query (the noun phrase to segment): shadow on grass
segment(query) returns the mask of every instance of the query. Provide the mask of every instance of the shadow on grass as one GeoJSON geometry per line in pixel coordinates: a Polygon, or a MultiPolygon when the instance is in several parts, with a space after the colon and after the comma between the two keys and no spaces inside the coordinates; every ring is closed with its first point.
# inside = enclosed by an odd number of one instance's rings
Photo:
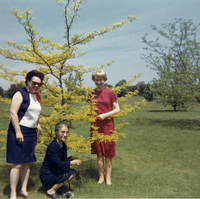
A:
{"type": "Polygon", "coordinates": [[[165,113],[170,112],[171,113],[184,112],[188,112],[188,110],[176,110],[178,111],[170,110],[149,110],[146,112],[156,112],[163,113],[161,112],[165,113]]]}
{"type": "MultiPolygon", "coordinates": [[[[4,165],[0,166],[0,169],[1,183],[5,184],[4,185],[4,187],[2,187],[2,191],[3,195],[8,196],[9,198],[10,190],[9,178],[11,167],[12,169],[12,164],[8,165],[4,165]]],[[[39,169],[41,164],[39,163],[31,163],[31,171],[28,184],[28,190],[34,190],[36,185],[38,185],[39,175],[39,169]]],[[[17,187],[17,193],[19,193],[21,188],[20,178],[17,187]]]]}
{"type": "MultiPolygon", "coordinates": [[[[8,196],[9,199],[10,192],[10,188],[9,181],[7,184],[3,189],[3,195],[8,196]]],[[[28,190],[34,189],[32,188],[34,187],[30,188],[30,185],[33,184],[33,182],[31,178],[29,178],[28,187],[27,186],[28,190]]],[[[19,193],[21,189],[21,187],[20,183],[18,183],[17,188],[17,193],[19,193]]],[[[8,181],[9,179],[9,176],[7,176],[8,181]]]]}
{"type": "Polygon", "coordinates": [[[82,169],[81,170],[77,170],[76,180],[87,179],[93,179],[97,180],[98,178],[98,171],[96,163],[97,162],[93,159],[88,158],[90,159],[83,161],[82,165],[81,166],[82,169]]]}
{"type": "Polygon", "coordinates": [[[192,130],[199,131],[200,129],[200,125],[199,120],[193,119],[169,119],[165,120],[161,119],[147,119],[148,124],[150,125],[154,125],[159,124],[166,127],[173,127],[171,126],[182,129],[183,130],[192,130]]]}
{"type": "MultiPolygon", "coordinates": [[[[94,159],[89,159],[83,161],[80,171],[78,167],[76,168],[77,172],[76,179],[72,181],[71,186],[72,184],[72,188],[75,187],[81,187],[82,183],[86,182],[90,179],[94,179],[96,182],[98,179],[98,172],[96,162],[94,159]]],[[[37,190],[39,194],[40,193],[45,195],[47,190],[44,186],[43,188],[41,181],[40,183],[39,175],[39,171],[42,163],[40,162],[35,162],[30,164],[31,166],[31,170],[27,189],[30,191],[37,190]]],[[[0,165],[0,170],[1,182],[3,186],[2,189],[2,194],[9,197],[10,192],[9,177],[10,170],[12,166],[13,165],[2,165],[1,167],[0,165]]],[[[68,183],[64,186],[64,191],[72,191],[72,190],[68,183]]],[[[17,193],[21,192],[20,191],[21,185],[20,180],[19,180],[17,188],[17,193]]]]}
{"type": "Polygon", "coordinates": [[[1,184],[2,186],[3,184],[2,191],[3,195],[10,197],[9,196],[10,192],[9,179],[9,175],[11,167],[10,165],[1,165],[0,168],[1,184]]]}
{"type": "MultiPolygon", "coordinates": [[[[171,119],[155,118],[137,118],[136,117],[135,122],[138,126],[138,124],[144,125],[145,124],[149,126],[162,125],[164,127],[173,127],[178,128],[182,130],[190,130],[199,131],[200,129],[200,123],[198,119],[183,119],[185,118],[177,119],[173,118],[171,119]]],[[[130,123],[133,123],[132,119],[130,123]]]]}

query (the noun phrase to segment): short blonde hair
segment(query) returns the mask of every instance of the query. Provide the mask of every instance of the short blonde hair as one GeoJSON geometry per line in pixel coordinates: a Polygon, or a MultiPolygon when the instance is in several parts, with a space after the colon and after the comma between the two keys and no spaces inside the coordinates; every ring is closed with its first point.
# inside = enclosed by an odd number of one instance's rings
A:
{"type": "Polygon", "coordinates": [[[95,77],[101,77],[105,80],[103,81],[107,81],[107,78],[108,80],[106,73],[105,74],[104,70],[97,70],[98,71],[94,71],[92,74],[92,80],[95,81],[95,77]]]}

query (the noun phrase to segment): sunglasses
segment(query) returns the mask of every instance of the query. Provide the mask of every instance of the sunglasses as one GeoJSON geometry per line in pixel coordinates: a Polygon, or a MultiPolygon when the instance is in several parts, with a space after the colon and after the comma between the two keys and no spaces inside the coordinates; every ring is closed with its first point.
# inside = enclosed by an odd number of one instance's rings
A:
{"type": "Polygon", "coordinates": [[[31,81],[31,83],[33,86],[38,85],[38,87],[40,87],[44,84],[42,83],[38,83],[34,81],[31,81]]]}

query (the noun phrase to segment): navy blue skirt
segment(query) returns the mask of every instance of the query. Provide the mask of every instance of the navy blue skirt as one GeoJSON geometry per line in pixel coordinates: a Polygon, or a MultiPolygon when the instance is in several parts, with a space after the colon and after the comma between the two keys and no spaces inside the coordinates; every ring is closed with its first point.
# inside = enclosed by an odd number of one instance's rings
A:
{"type": "Polygon", "coordinates": [[[67,180],[68,180],[71,175],[76,174],[76,171],[73,169],[68,169],[70,170],[59,171],[53,172],[55,173],[47,174],[40,174],[40,179],[44,187],[46,187],[48,189],[52,188],[55,184],[63,183],[67,180]]]}
{"type": "Polygon", "coordinates": [[[26,163],[29,162],[34,162],[36,161],[35,152],[35,148],[37,141],[37,135],[36,128],[30,128],[22,126],[20,126],[22,133],[24,137],[24,142],[21,144],[18,143],[20,142],[16,140],[16,134],[12,124],[11,122],[8,129],[7,140],[7,144],[6,159],[7,163],[20,164],[26,163]]]}

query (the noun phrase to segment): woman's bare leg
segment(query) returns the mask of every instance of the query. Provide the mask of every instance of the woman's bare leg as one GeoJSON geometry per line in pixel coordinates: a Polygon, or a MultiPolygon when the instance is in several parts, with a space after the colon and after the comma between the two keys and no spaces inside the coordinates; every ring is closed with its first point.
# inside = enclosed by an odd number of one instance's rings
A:
{"type": "Polygon", "coordinates": [[[60,184],[55,184],[52,188],[47,191],[48,194],[55,194],[57,190],[58,189],[63,186],[63,183],[58,183],[60,184]]]}
{"type": "Polygon", "coordinates": [[[22,165],[20,164],[13,164],[13,167],[11,168],[10,175],[10,187],[11,191],[10,195],[10,199],[16,199],[17,197],[17,195],[16,190],[20,175],[20,173],[22,165]]]}
{"type": "Polygon", "coordinates": [[[97,156],[97,163],[99,175],[99,178],[98,183],[103,183],[104,181],[104,157],[103,156],[99,157],[101,156],[97,156]]]}
{"type": "Polygon", "coordinates": [[[29,162],[27,163],[22,164],[21,173],[21,193],[25,195],[29,194],[27,192],[27,188],[30,172],[30,164],[29,162]]]}
{"type": "Polygon", "coordinates": [[[47,191],[48,194],[52,194],[56,193],[56,191],[66,183],[71,181],[72,180],[73,180],[76,175],[77,174],[74,174],[70,176],[68,180],[67,180],[63,183],[59,183],[54,185],[52,188],[47,191]]]}
{"type": "Polygon", "coordinates": [[[111,178],[112,164],[112,159],[110,158],[105,158],[106,168],[106,184],[111,185],[111,178]]]}

